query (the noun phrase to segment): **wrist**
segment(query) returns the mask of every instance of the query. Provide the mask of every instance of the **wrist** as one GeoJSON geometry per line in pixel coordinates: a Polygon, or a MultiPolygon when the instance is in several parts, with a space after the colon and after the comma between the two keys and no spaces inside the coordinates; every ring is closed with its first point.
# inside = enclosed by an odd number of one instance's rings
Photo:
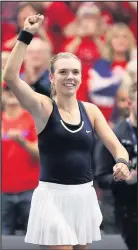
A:
{"type": "Polygon", "coordinates": [[[22,42],[27,45],[29,45],[31,42],[33,38],[33,34],[30,32],[24,29],[20,31],[18,38],[18,40],[22,42]]]}
{"type": "Polygon", "coordinates": [[[118,158],[116,162],[116,164],[121,163],[125,164],[126,166],[127,164],[128,169],[130,167],[130,163],[126,160],[123,158],[118,158]]]}
{"type": "Polygon", "coordinates": [[[33,35],[36,33],[37,32],[35,32],[31,30],[26,27],[25,27],[21,30],[23,30],[33,35]]]}

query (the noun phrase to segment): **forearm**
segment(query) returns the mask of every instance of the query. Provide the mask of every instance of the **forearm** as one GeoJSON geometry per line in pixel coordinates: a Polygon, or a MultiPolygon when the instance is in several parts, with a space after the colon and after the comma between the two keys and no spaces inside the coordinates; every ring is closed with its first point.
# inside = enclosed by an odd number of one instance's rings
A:
{"type": "Polygon", "coordinates": [[[25,149],[26,149],[28,153],[30,153],[33,158],[35,159],[39,159],[39,152],[37,144],[33,142],[31,142],[27,140],[22,139],[24,140],[20,141],[20,145],[25,149]]]}
{"type": "Polygon", "coordinates": [[[24,56],[27,48],[27,44],[24,43],[20,41],[17,41],[11,53],[10,54],[8,59],[4,70],[4,74],[3,77],[5,81],[11,81],[12,79],[15,80],[17,76],[18,78],[19,76],[19,74],[21,66],[23,62],[24,56]]]}
{"type": "Polygon", "coordinates": [[[66,46],[66,51],[73,53],[76,51],[81,42],[81,38],[80,37],[76,37],[70,44],[66,46]]]}
{"type": "Polygon", "coordinates": [[[116,148],[110,151],[112,151],[112,154],[116,162],[119,158],[122,158],[128,162],[129,162],[129,155],[126,149],[122,146],[120,142],[119,142],[118,146],[114,147],[116,148]]]}

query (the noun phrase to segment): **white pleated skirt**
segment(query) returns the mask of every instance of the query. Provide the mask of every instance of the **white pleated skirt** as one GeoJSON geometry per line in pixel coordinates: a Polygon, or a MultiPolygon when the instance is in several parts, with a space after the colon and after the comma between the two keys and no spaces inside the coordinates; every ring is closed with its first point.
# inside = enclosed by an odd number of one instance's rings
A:
{"type": "Polygon", "coordinates": [[[25,242],[34,244],[43,245],[71,245],[73,246],[78,244],[82,245],[86,245],[88,243],[92,243],[92,241],[97,241],[101,239],[100,228],[99,228],[102,221],[102,215],[99,206],[95,190],[92,182],[76,185],[66,185],[44,182],[39,182],[38,187],[34,191],[32,199],[28,224],[27,232],[25,238],[25,242]]]}

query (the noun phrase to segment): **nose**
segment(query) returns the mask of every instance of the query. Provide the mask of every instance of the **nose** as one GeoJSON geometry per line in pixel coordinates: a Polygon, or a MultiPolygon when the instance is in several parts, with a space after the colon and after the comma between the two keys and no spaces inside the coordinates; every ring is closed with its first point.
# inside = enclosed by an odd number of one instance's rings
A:
{"type": "Polygon", "coordinates": [[[67,76],[67,79],[73,79],[73,75],[72,72],[69,72],[67,76]]]}

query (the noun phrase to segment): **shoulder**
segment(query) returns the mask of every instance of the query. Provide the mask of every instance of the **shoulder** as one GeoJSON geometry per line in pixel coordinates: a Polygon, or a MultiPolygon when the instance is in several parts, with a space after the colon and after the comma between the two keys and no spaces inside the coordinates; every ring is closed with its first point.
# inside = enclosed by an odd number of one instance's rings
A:
{"type": "Polygon", "coordinates": [[[99,117],[101,113],[102,114],[99,108],[94,104],[87,102],[82,102],[83,105],[89,118],[91,122],[93,127],[94,127],[94,123],[95,119],[98,115],[99,113],[99,117]]]}
{"type": "Polygon", "coordinates": [[[42,111],[47,112],[47,114],[51,113],[53,108],[53,100],[50,98],[42,94],[38,93],[36,93],[38,98],[39,98],[41,105],[42,111]]]}
{"type": "Polygon", "coordinates": [[[52,105],[52,99],[47,96],[46,96],[43,94],[41,94],[36,92],[37,95],[39,99],[48,103],[51,103],[52,105]]]}
{"type": "Polygon", "coordinates": [[[84,106],[87,112],[88,112],[94,115],[94,116],[98,114],[96,113],[101,113],[102,115],[102,113],[98,107],[94,104],[87,102],[82,102],[82,103],[84,106]]]}

